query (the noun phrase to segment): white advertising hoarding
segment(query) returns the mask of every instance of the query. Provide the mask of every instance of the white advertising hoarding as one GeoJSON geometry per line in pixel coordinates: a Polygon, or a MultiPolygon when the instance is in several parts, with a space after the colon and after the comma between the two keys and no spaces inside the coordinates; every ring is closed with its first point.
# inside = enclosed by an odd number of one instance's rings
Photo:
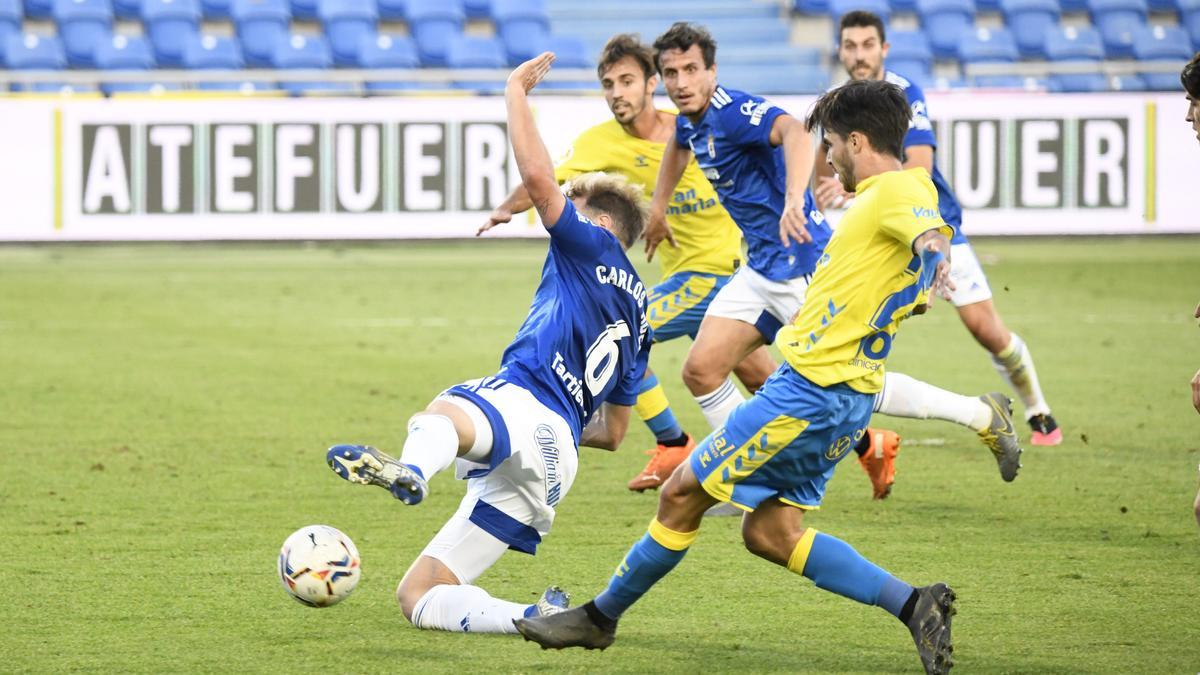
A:
{"type": "MultiPolygon", "coordinates": [[[[425,238],[472,236],[490,210],[518,180],[507,144],[503,99],[496,97],[417,98],[359,99],[90,99],[0,100],[0,149],[0,241],[425,238]]],[[[964,228],[968,234],[1118,234],[1200,232],[1200,216],[1195,215],[1196,175],[1200,175],[1200,146],[1184,121],[1182,95],[1068,95],[973,93],[929,95],[930,112],[939,138],[938,161],[964,205],[964,228]]],[[[565,153],[576,133],[609,117],[601,97],[535,97],[537,121],[552,155],[565,153]]],[[[540,226],[523,216],[493,236],[543,236],[540,226]]],[[[776,103],[800,116],[812,97],[776,97],[776,103]]]]}

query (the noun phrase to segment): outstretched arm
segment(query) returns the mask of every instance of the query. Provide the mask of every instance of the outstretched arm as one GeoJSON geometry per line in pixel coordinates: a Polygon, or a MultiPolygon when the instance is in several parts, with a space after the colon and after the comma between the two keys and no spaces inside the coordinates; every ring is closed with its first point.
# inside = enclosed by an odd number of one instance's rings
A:
{"type": "Polygon", "coordinates": [[[603,403],[583,430],[581,434],[580,445],[607,450],[616,450],[622,441],[627,430],[631,414],[631,406],[624,406],[607,403],[603,403]]]}
{"type": "Polygon", "coordinates": [[[811,135],[802,123],[789,115],[779,115],[774,119],[769,139],[772,145],[782,146],[783,150],[786,170],[786,189],[784,209],[780,221],[780,235],[782,243],[786,246],[792,242],[805,243],[811,242],[812,238],[806,228],[807,220],[804,210],[804,194],[808,186],[813,171],[808,159],[813,156],[811,135]]]}
{"type": "Polygon", "coordinates": [[[510,222],[514,214],[523,212],[534,206],[523,184],[515,187],[502,203],[493,209],[487,221],[479,228],[475,235],[478,236],[498,225],[510,222]]]}
{"type": "Polygon", "coordinates": [[[549,72],[554,56],[552,52],[545,52],[515,68],[507,80],[505,95],[510,139],[520,176],[525,189],[546,228],[552,228],[561,215],[565,204],[565,199],[555,179],[553,163],[535,126],[527,95],[549,72]]]}
{"type": "Polygon", "coordinates": [[[688,163],[691,159],[691,149],[680,146],[673,135],[668,140],[660,166],[650,207],[650,217],[643,234],[648,261],[652,260],[655,251],[664,238],[673,247],[677,245],[666,219],[668,203],[685,171],[688,163]]]}

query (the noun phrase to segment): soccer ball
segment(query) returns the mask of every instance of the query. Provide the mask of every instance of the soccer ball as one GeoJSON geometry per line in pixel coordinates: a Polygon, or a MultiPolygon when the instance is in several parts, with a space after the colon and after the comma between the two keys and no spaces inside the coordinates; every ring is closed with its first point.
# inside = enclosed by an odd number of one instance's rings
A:
{"type": "Polygon", "coordinates": [[[354,544],[343,532],[332,527],[323,525],[312,525],[299,529],[285,540],[278,559],[278,570],[281,581],[289,594],[303,604],[313,607],[326,607],[336,604],[346,598],[356,586],[361,576],[360,556],[354,544]]]}

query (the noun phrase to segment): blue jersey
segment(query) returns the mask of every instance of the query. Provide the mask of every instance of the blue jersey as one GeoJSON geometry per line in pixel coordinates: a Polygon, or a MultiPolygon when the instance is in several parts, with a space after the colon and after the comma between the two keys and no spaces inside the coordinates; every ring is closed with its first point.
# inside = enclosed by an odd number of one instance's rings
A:
{"type": "MultiPolygon", "coordinates": [[[[921,88],[906,78],[888,70],[885,74],[886,81],[898,86],[904,91],[912,112],[909,129],[903,141],[904,148],[916,145],[928,145],[936,150],[937,142],[927,110],[925,98],[921,88]]],[[[952,227],[954,234],[951,244],[966,243],[967,239],[962,233],[962,213],[961,206],[935,161],[931,177],[938,194],[939,211],[944,222],[952,227]]]]}
{"type": "Polygon", "coordinates": [[[551,241],[540,284],[525,322],[503,355],[499,376],[530,391],[539,401],[563,417],[571,427],[577,442],[583,427],[603,401],[619,405],[634,405],[647,363],[651,339],[646,313],[646,290],[616,237],[580,215],[569,199],[559,219],[549,230],[551,241]]]}
{"type": "Polygon", "coordinates": [[[808,231],[813,239],[812,243],[783,246],[780,239],[779,222],[784,207],[786,190],[786,171],[782,148],[770,145],[769,137],[774,120],[787,112],[758,97],[717,86],[701,119],[694,124],[684,115],[677,116],[676,143],[682,146],[690,147],[699,165],[716,190],[722,204],[742,231],[748,246],[748,266],[772,281],[782,281],[812,273],[831,232],[822,213],[816,207],[811,192],[806,189],[804,208],[808,231]]]}

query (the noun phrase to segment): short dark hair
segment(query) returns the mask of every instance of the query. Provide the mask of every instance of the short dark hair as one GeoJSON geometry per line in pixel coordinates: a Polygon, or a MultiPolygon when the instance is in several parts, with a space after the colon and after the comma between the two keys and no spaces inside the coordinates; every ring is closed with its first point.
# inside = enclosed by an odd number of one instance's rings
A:
{"type": "Polygon", "coordinates": [[[637,35],[628,33],[616,34],[604,45],[598,61],[597,72],[598,78],[602,79],[605,72],[623,58],[629,57],[633,58],[642,70],[647,80],[656,73],[655,59],[653,50],[642,42],[637,35]]]}
{"type": "Polygon", "coordinates": [[[849,82],[824,94],[813,106],[806,120],[806,126],[810,131],[819,126],[844,137],[855,131],[865,134],[872,149],[901,158],[903,154],[903,140],[908,130],[912,113],[905,94],[898,86],[882,80],[859,80],[849,82]]]}
{"type": "Polygon", "coordinates": [[[1181,82],[1186,92],[1195,100],[1200,100],[1200,52],[1198,52],[1187,65],[1186,64],[1181,73],[1181,82]]]}
{"type": "Polygon", "coordinates": [[[675,49],[686,52],[692,45],[699,45],[705,67],[711,69],[715,63],[715,57],[717,44],[711,35],[704,27],[683,21],[675,23],[665,32],[656,39],[653,45],[655,52],[655,63],[660,73],[662,69],[661,58],[662,53],[668,50],[675,49]]]}
{"type": "Polygon", "coordinates": [[[863,10],[856,10],[847,13],[841,17],[839,26],[838,39],[840,45],[842,33],[846,28],[857,27],[874,27],[877,29],[881,43],[886,41],[886,34],[884,24],[881,18],[877,15],[871,12],[863,10]]]}

